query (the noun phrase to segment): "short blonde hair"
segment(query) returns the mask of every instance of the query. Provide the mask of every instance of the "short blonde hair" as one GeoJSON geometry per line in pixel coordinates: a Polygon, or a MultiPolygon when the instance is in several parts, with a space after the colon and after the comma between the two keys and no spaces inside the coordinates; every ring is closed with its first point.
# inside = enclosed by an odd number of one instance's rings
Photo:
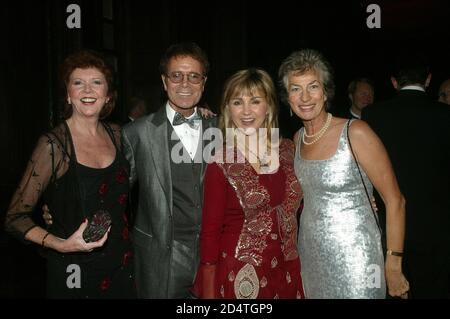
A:
{"type": "Polygon", "coordinates": [[[257,93],[263,94],[267,103],[268,109],[268,114],[264,122],[262,127],[267,128],[267,139],[270,144],[273,129],[278,127],[278,104],[275,86],[269,74],[262,69],[250,68],[248,69],[240,70],[229,77],[225,84],[220,106],[221,115],[219,121],[219,127],[222,131],[223,135],[226,136],[226,128],[236,128],[231,118],[229,107],[230,100],[243,93],[250,95],[254,95],[257,93]]]}

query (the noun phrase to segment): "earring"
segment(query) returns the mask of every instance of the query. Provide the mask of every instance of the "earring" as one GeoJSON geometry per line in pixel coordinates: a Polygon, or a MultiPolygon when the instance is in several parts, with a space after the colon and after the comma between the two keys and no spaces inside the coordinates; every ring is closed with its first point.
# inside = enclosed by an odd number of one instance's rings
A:
{"type": "Polygon", "coordinates": [[[71,105],[71,101],[69,97],[67,100],[68,105],[71,105]]]}

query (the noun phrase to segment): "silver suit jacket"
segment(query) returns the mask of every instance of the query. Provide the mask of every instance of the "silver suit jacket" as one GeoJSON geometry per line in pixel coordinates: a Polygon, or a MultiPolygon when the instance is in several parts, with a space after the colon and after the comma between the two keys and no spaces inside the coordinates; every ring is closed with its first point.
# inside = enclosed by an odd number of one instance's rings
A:
{"type": "MultiPolygon", "coordinates": [[[[171,264],[176,250],[172,252],[173,244],[173,215],[172,182],[168,130],[168,124],[165,107],[161,107],[159,111],[137,120],[125,126],[122,130],[122,144],[125,155],[130,164],[130,181],[132,185],[137,179],[139,183],[139,200],[132,233],[135,250],[135,272],[138,294],[139,298],[170,298],[169,289],[169,283],[173,274],[171,264]]],[[[202,120],[202,127],[203,133],[207,128],[216,126],[216,118],[202,120]]],[[[204,178],[205,166],[204,162],[202,166],[201,183],[204,178]]]]}

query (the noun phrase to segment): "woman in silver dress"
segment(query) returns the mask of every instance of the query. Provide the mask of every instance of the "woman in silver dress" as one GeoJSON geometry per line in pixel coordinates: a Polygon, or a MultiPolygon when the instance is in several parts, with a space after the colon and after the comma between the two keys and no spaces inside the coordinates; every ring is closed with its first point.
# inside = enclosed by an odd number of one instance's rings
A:
{"type": "Polygon", "coordinates": [[[365,122],[358,120],[349,122],[345,119],[332,117],[325,107],[334,95],[334,87],[330,65],[319,52],[307,49],[293,53],[284,60],[279,70],[280,80],[285,90],[286,98],[292,110],[303,122],[304,126],[295,136],[296,147],[295,168],[297,176],[304,192],[304,208],[300,219],[299,238],[299,251],[302,264],[302,275],[306,298],[386,298],[386,283],[390,296],[406,298],[409,285],[402,272],[402,260],[405,220],[405,200],[400,191],[390,162],[384,146],[375,134],[365,122]],[[371,207],[372,185],[376,188],[385,202],[387,214],[387,257],[384,263],[380,232],[377,225],[378,221],[371,207]]]}

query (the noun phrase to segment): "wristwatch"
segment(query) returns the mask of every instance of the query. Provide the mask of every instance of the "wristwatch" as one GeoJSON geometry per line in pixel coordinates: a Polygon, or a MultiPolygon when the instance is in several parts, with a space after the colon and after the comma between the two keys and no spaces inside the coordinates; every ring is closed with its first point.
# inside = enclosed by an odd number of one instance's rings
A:
{"type": "Polygon", "coordinates": [[[399,252],[388,249],[387,252],[388,255],[396,256],[401,257],[405,254],[403,252],[399,252]]]}

